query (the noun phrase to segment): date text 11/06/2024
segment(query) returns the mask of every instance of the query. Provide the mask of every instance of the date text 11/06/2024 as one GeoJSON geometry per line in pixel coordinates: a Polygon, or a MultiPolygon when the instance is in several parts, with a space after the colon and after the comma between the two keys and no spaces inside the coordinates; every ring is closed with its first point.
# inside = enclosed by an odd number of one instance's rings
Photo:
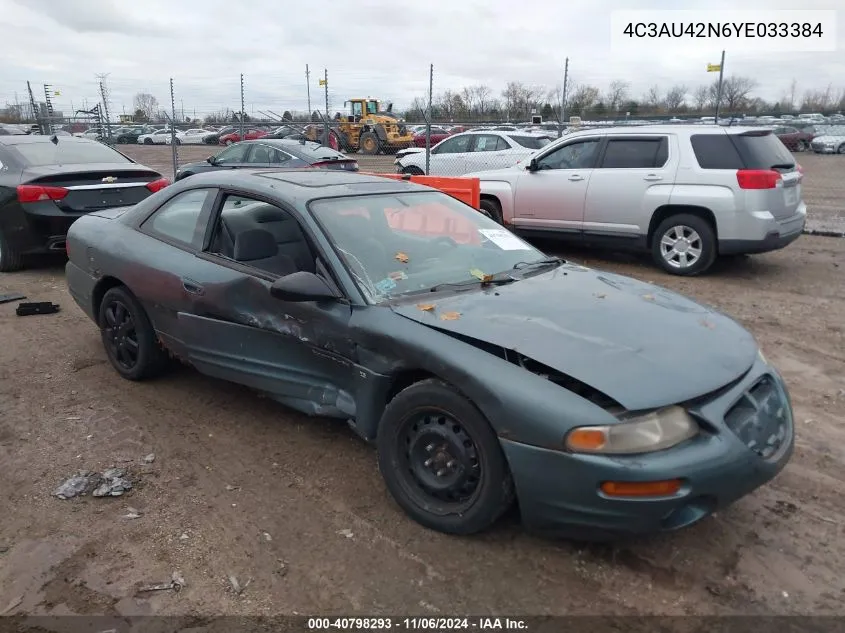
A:
{"type": "Polygon", "coordinates": [[[823,37],[822,23],[800,22],[714,22],[661,22],[628,22],[623,30],[623,34],[631,38],[793,38],[823,37]]]}
{"type": "Polygon", "coordinates": [[[518,630],[527,631],[528,627],[525,621],[517,618],[495,617],[476,617],[472,618],[458,617],[418,617],[396,618],[385,617],[323,618],[317,617],[308,619],[307,627],[309,631],[347,630],[354,631],[404,630],[435,631],[476,630],[518,630]]]}

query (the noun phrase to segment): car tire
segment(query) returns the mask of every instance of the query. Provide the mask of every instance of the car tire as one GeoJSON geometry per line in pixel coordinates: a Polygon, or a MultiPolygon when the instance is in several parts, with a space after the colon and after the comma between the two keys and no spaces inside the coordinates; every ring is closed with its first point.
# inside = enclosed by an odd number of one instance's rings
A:
{"type": "Polygon", "coordinates": [[[125,286],[118,286],[107,290],[100,304],[98,318],[102,340],[108,359],[115,370],[124,378],[135,381],[145,380],[160,375],[166,368],[169,362],[169,355],[159,344],[156,333],[144,309],[131,292],[125,286]]]}
{"type": "Polygon", "coordinates": [[[799,140],[797,144],[797,151],[800,152],[804,152],[808,150],[809,146],[808,142],[807,142],[803,140],[799,140]]]}
{"type": "Polygon", "coordinates": [[[464,535],[480,532],[492,526],[515,500],[515,489],[507,462],[498,439],[489,423],[473,403],[451,386],[438,379],[428,379],[414,384],[398,393],[386,407],[379,426],[377,441],[379,468],[388,490],[401,508],[413,519],[425,527],[445,533],[464,535]]]}
{"type": "Polygon", "coordinates": [[[420,168],[415,166],[410,166],[406,167],[403,167],[402,172],[404,174],[414,176],[420,176],[425,175],[424,171],[420,168]]]}
{"type": "Polygon", "coordinates": [[[148,138],[145,138],[143,144],[148,145],[153,145],[154,143],[152,139],[148,138]]]}
{"type": "Polygon", "coordinates": [[[837,152],[839,154],[845,154],[845,142],[838,147],[837,152]]]}
{"type": "Polygon", "coordinates": [[[21,253],[12,245],[4,234],[0,229],[0,272],[14,272],[23,269],[23,258],[21,253]]]}
{"type": "Polygon", "coordinates": [[[502,210],[498,201],[487,198],[480,201],[480,212],[499,224],[503,224],[502,210]]]}
{"type": "Polygon", "coordinates": [[[175,138],[175,144],[178,146],[182,144],[181,140],[177,138],[176,140],[175,138]]]}
{"type": "Polygon", "coordinates": [[[652,256],[657,265],[670,274],[685,276],[692,276],[702,273],[711,267],[717,256],[717,248],[715,232],[709,223],[696,215],[679,213],[663,220],[657,228],[652,239],[652,256]],[[682,253],[668,251],[672,242],[682,242],[678,246],[683,246],[688,249],[682,253]],[[687,252],[699,252],[694,261],[690,262],[691,256],[687,252]]]}
{"type": "Polygon", "coordinates": [[[372,132],[366,132],[360,135],[359,144],[359,152],[366,155],[377,155],[379,152],[379,143],[377,135],[372,132]]]}

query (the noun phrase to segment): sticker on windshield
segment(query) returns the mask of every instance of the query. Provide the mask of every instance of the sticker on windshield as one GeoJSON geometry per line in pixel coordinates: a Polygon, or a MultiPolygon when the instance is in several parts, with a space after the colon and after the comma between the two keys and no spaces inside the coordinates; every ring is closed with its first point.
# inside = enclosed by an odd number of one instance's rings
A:
{"type": "Polygon", "coordinates": [[[479,229],[479,233],[492,242],[502,250],[532,250],[530,246],[508,231],[504,229],[479,229]]]}
{"type": "Polygon", "coordinates": [[[375,288],[379,293],[385,294],[396,287],[396,282],[392,279],[386,278],[375,284],[375,288]]]}

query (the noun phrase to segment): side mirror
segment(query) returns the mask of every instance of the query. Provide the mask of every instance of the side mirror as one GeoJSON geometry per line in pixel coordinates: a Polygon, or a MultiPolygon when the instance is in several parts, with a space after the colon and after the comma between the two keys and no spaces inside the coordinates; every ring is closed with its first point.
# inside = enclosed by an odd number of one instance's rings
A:
{"type": "Polygon", "coordinates": [[[527,170],[531,172],[537,171],[539,170],[539,166],[536,158],[532,158],[529,163],[527,167],[527,170]]]}
{"type": "Polygon", "coordinates": [[[275,298],[286,301],[295,302],[322,301],[339,299],[337,295],[322,278],[311,272],[299,271],[280,278],[274,282],[270,288],[270,294],[275,298]]]}
{"type": "Polygon", "coordinates": [[[211,165],[215,165],[216,161],[214,156],[210,156],[205,160],[211,165]]]}

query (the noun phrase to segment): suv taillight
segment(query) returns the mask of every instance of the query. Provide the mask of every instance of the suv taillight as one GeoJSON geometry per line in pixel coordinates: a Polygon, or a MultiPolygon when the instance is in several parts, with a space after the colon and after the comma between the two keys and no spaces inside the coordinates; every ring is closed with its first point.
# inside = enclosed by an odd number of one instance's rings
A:
{"type": "Polygon", "coordinates": [[[738,170],[736,175],[738,184],[741,189],[772,189],[777,187],[782,181],[782,176],[778,171],[772,170],[762,170],[745,169],[738,170]]]}
{"type": "Polygon", "coordinates": [[[22,203],[28,203],[40,201],[52,200],[57,201],[62,199],[68,195],[69,190],[63,187],[57,187],[34,185],[19,185],[17,188],[18,201],[22,203]]]}
{"type": "Polygon", "coordinates": [[[147,183],[146,188],[153,193],[157,192],[171,184],[169,180],[165,178],[161,178],[147,183]]]}

